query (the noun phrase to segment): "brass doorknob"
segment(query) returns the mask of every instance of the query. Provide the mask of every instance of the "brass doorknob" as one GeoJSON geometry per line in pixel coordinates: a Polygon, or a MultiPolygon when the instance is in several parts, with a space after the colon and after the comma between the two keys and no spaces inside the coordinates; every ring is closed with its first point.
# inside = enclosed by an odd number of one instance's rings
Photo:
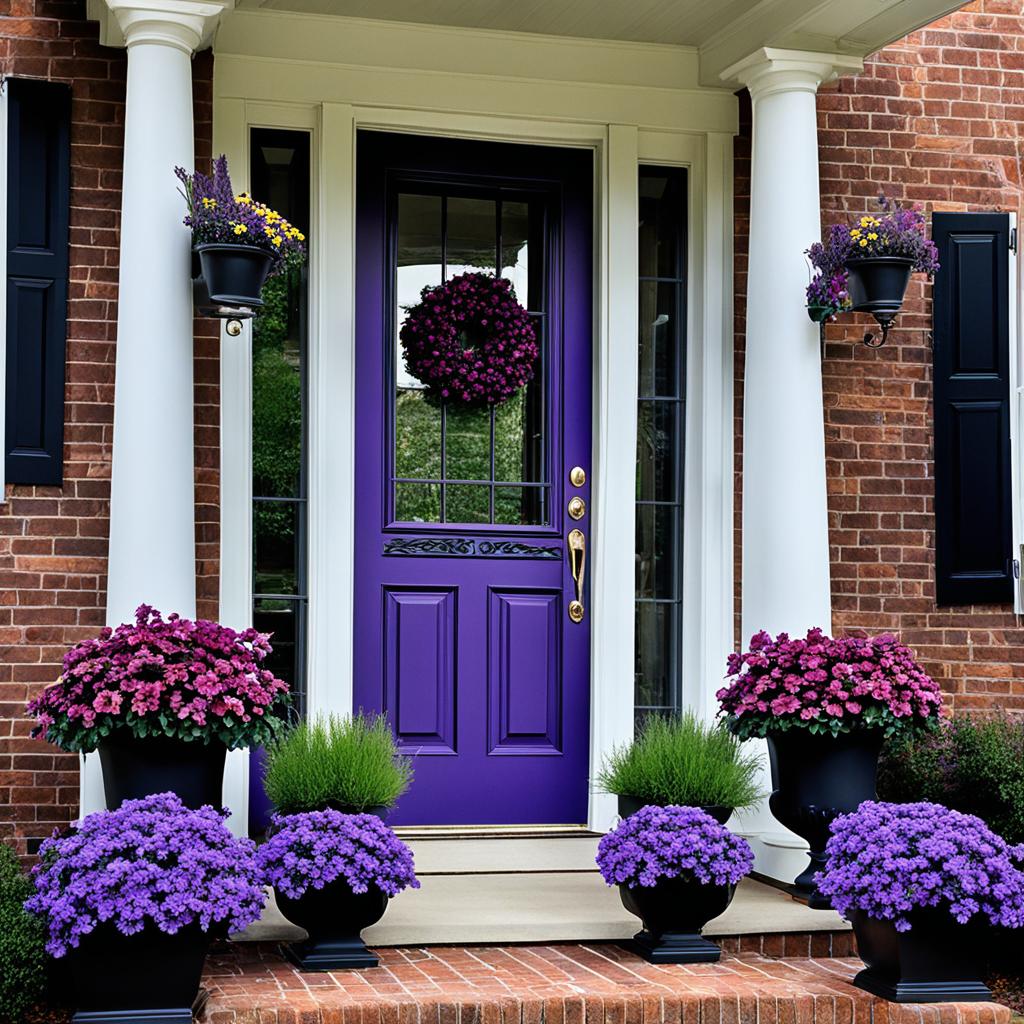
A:
{"type": "Polygon", "coordinates": [[[568,534],[567,542],[570,570],[576,589],[576,597],[568,605],[568,612],[571,622],[580,623],[584,617],[584,609],[583,600],[586,548],[585,535],[578,529],[574,529],[568,534]]]}

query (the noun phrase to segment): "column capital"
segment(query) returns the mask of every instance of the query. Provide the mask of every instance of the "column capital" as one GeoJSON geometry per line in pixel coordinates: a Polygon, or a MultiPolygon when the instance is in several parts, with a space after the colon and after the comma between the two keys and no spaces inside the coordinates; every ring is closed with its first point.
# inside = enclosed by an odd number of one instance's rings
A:
{"type": "Polygon", "coordinates": [[[128,47],[141,43],[171,46],[190,54],[208,45],[223,13],[234,6],[234,0],[87,0],[87,17],[100,23],[100,41],[102,45],[128,47]]]}
{"type": "Polygon", "coordinates": [[[771,93],[798,91],[815,92],[820,84],[843,73],[857,73],[863,70],[863,59],[852,55],[762,47],[723,71],[720,77],[724,81],[746,86],[755,100],[771,93]]]}

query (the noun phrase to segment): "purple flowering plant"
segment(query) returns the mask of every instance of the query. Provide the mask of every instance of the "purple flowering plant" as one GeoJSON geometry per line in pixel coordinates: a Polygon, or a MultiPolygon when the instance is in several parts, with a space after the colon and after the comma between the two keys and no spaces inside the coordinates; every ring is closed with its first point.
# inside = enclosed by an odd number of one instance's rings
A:
{"type": "Polygon", "coordinates": [[[914,271],[925,273],[931,277],[939,268],[938,251],[933,241],[927,238],[925,216],[919,208],[902,204],[883,195],[878,196],[879,215],[864,214],[855,224],[837,223],[830,227],[823,242],[815,242],[806,252],[813,269],[813,275],[806,292],[806,302],[813,319],[824,320],[850,307],[850,298],[847,289],[847,265],[851,259],[870,257],[901,257],[912,261],[914,271]]]}
{"type": "Polygon", "coordinates": [[[702,884],[735,885],[753,869],[753,853],[745,840],[735,835],[704,811],[695,807],[647,805],[623,820],[598,843],[597,865],[607,885],[625,885],[630,888],[654,886],[661,879],[688,877],[702,884]]]}
{"type": "Polygon", "coordinates": [[[218,739],[231,748],[260,745],[271,739],[283,725],[288,685],[263,666],[271,650],[269,636],[250,628],[239,632],[207,620],[190,621],[173,614],[166,618],[148,605],[139,606],[134,623],[103,629],[99,636],[80,642],[64,656],[62,676],[27,704],[27,712],[38,720],[32,736],[42,737],[68,751],[89,752],[115,730],[126,729],[138,738],[161,735],[197,743],[218,739]]]}
{"type": "Polygon", "coordinates": [[[428,396],[436,400],[454,400],[466,405],[496,405],[508,400],[533,378],[539,351],[536,334],[527,311],[517,300],[510,280],[479,272],[468,272],[456,276],[442,284],[422,289],[420,302],[408,309],[399,333],[407,370],[426,387],[428,396]]]}
{"type": "Polygon", "coordinates": [[[268,840],[258,848],[256,859],[262,881],[287,897],[298,899],[309,889],[319,890],[338,880],[344,881],[354,893],[366,893],[372,885],[391,897],[408,887],[419,888],[411,850],[377,816],[367,813],[347,814],[331,809],[272,816],[268,840]]]}
{"type": "Polygon", "coordinates": [[[854,812],[840,816],[832,823],[825,869],[815,875],[818,889],[843,916],[857,909],[874,919],[892,921],[898,932],[912,929],[911,913],[918,908],[943,908],[962,924],[979,914],[994,925],[1015,928],[1024,926],[1024,844],[1013,846],[991,831],[980,818],[926,802],[904,804],[866,801],[854,812]]]}
{"type": "Polygon", "coordinates": [[[918,664],[911,650],[892,635],[831,638],[815,627],[803,638],[781,633],[774,639],[764,630],[754,635],[747,652],[730,654],[727,664],[728,684],[716,693],[729,730],[742,739],[765,736],[793,728],[804,728],[813,733],[838,735],[858,729],[881,728],[887,737],[937,728],[942,714],[942,695],[939,686],[918,664]]]}
{"type": "Polygon", "coordinates": [[[48,952],[60,958],[102,923],[110,923],[123,935],[135,935],[151,924],[169,935],[196,923],[203,931],[236,932],[259,918],[266,895],[257,875],[252,840],[236,838],[224,823],[229,812],[206,807],[190,811],[173,792],[124,802],[118,809],[89,814],[64,836],[57,833],[40,846],[40,859],[31,874],[36,892],[24,903],[27,910],[46,919],[48,952]]]}
{"type": "Polygon", "coordinates": [[[181,183],[188,210],[183,222],[192,229],[193,246],[207,243],[223,243],[254,246],[267,252],[272,258],[271,275],[302,265],[306,258],[305,235],[275,211],[244,193],[236,194],[233,189],[225,155],[215,160],[212,177],[197,171],[191,174],[181,167],[175,168],[175,174],[181,183]]]}

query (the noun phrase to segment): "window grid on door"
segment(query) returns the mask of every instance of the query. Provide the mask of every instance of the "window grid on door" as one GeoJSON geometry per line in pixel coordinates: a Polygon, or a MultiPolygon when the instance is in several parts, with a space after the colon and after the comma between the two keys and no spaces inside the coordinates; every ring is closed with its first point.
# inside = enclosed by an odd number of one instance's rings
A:
{"type": "Polygon", "coordinates": [[[678,168],[641,167],[639,174],[639,364],[636,496],[635,663],[635,715],[638,722],[649,714],[672,714],[680,708],[681,681],[683,471],[684,462],[686,314],[686,171],[678,168]]]}
{"type": "Polygon", "coordinates": [[[515,277],[516,261],[529,249],[525,280],[517,282],[517,297],[526,307],[535,328],[540,354],[534,379],[508,402],[487,408],[468,408],[453,402],[426,399],[419,384],[405,371],[398,334],[406,307],[419,298],[407,293],[396,278],[395,342],[395,400],[392,410],[393,451],[390,470],[393,521],[403,523],[476,524],[492,526],[545,525],[550,521],[550,476],[548,468],[546,383],[548,372],[546,265],[546,204],[544,195],[509,189],[472,189],[464,193],[437,188],[420,190],[411,184],[398,186],[393,200],[396,205],[396,273],[405,268],[424,273],[423,285],[435,285],[469,270],[515,277]],[[404,472],[410,459],[401,452],[410,428],[400,420],[411,412],[409,402],[415,402],[417,418],[432,417],[427,427],[434,430],[437,449],[428,466],[423,456],[411,459],[413,468],[434,468],[435,472],[404,472]],[[493,212],[482,219],[493,221],[493,241],[471,253],[465,237],[453,240],[455,212],[472,205],[493,212]],[[413,263],[412,250],[432,248],[421,239],[407,239],[403,233],[404,214],[417,204],[426,211],[426,220],[435,219],[436,244],[433,263],[413,263]],[[487,457],[474,460],[461,459],[454,451],[453,436],[483,427],[487,457]],[[509,471],[498,454],[512,419],[519,416],[519,467],[509,471]],[[509,227],[507,216],[513,210],[526,219],[526,239],[509,227]],[[471,473],[458,471],[469,466],[483,471],[471,473]],[[513,254],[510,247],[525,243],[513,254]]]}
{"type": "MultiPolygon", "coordinates": [[[[304,268],[269,279],[264,290],[264,305],[253,321],[252,403],[253,493],[253,626],[272,635],[273,652],[265,665],[291,686],[293,715],[303,716],[306,708],[306,647],[308,604],[307,538],[308,524],[307,409],[307,322],[308,278],[304,268]]],[[[250,175],[252,193],[308,235],[310,180],[309,134],[301,131],[252,128],[250,175]]]]}

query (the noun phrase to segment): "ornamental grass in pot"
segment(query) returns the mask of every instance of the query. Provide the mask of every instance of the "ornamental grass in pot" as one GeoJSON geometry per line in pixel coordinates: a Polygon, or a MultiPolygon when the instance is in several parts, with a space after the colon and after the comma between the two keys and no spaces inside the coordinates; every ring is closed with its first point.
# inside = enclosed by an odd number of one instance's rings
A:
{"type": "Polygon", "coordinates": [[[740,739],[767,738],[773,787],[768,806],[777,820],[809,842],[809,865],[794,881],[795,892],[816,907],[829,907],[828,900],[814,890],[814,875],[823,865],[830,824],[839,814],[854,811],[863,801],[875,799],[878,757],[885,739],[938,728],[943,703],[940,688],[918,665],[911,651],[894,636],[829,638],[819,629],[811,629],[803,639],[760,632],[752,638],[749,651],[729,656],[728,683],[717,695],[729,730],[740,739]]]}
{"type": "Polygon", "coordinates": [[[326,716],[300,722],[286,729],[266,747],[263,780],[266,795],[279,813],[288,815],[306,811],[331,809],[347,813],[372,813],[384,819],[410,784],[413,774],[410,760],[399,753],[391,728],[385,716],[359,714],[351,716],[326,716]]]}
{"type": "Polygon", "coordinates": [[[748,844],[699,808],[649,805],[622,820],[599,841],[597,864],[606,884],[618,886],[623,906],[641,919],[644,928],[634,936],[633,945],[640,956],[653,963],[718,962],[722,951],[700,934],[705,925],[725,911],[732,900],[737,883],[753,869],[753,854],[748,844]]]}
{"type": "Polygon", "coordinates": [[[854,978],[854,985],[897,1002],[972,1001],[992,999],[982,979],[987,935],[993,928],[1020,929],[1024,924],[1024,845],[1011,846],[978,818],[926,802],[903,804],[867,801],[854,812],[835,819],[827,846],[827,861],[817,880],[820,890],[853,925],[860,955],[867,967],[854,978]]]}
{"type": "Polygon", "coordinates": [[[287,706],[287,684],[262,665],[271,652],[269,637],[251,628],[239,632],[207,620],[190,621],[173,614],[164,619],[156,610],[144,604],[137,609],[135,623],[104,629],[98,637],[81,642],[64,655],[62,676],[27,705],[28,713],[38,720],[33,733],[71,752],[99,751],[108,808],[155,793],[174,791],[189,808],[221,804],[226,749],[261,745],[271,739],[281,727],[287,706]]]}
{"type": "Polygon", "coordinates": [[[721,724],[704,722],[691,710],[674,717],[650,716],[642,723],[634,742],[614,749],[606,759],[598,777],[598,785],[603,791],[617,796],[619,815],[626,817],[646,805],[700,807],[723,825],[734,811],[754,805],[762,796],[757,782],[762,761],[759,756],[744,752],[740,741],[721,724]]]}
{"type": "Polygon", "coordinates": [[[276,212],[247,194],[234,192],[228,170],[226,157],[222,155],[215,161],[212,176],[176,168],[175,173],[181,183],[188,210],[183,224],[191,228],[193,248],[198,258],[209,301],[216,307],[249,310],[262,306],[262,288],[268,278],[302,265],[306,258],[305,235],[276,212]]]}
{"type": "Polygon", "coordinates": [[[278,908],[288,920],[306,930],[308,938],[287,948],[287,956],[303,971],[320,971],[378,966],[378,959],[364,944],[359,933],[382,918],[390,898],[409,887],[418,888],[411,850],[374,814],[347,814],[331,809],[273,816],[268,840],[257,851],[257,862],[263,883],[274,887],[278,908]]]}
{"type": "Polygon", "coordinates": [[[190,810],[171,792],[123,803],[117,810],[89,814],[67,833],[43,842],[33,878],[35,892],[24,905],[45,920],[48,952],[55,958],[67,958],[75,1005],[90,1024],[111,1024],[127,1020],[158,1019],[164,1024],[189,1024],[200,995],[199,984],[209,940],[242,929],[259,918],[266,898],[256,871],[253,842],[233,836],[225,824],[226,813],[209,807],[190,810]]]}

